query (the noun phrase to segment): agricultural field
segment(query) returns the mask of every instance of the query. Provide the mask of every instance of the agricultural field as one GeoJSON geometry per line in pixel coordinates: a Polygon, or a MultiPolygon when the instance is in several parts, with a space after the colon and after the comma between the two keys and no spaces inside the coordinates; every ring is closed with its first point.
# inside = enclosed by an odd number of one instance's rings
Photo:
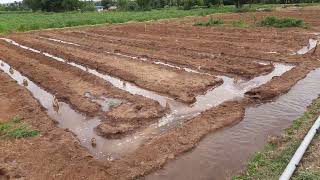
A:
{"type": "MultiPolygon", "coordinates": [[[[216,13],[227,13],[247,11],[255,11],[258,9],[270,10],[276,8],[282,7],[282,5],[274,4],[254,4],[249,7],[247,5],[242,9],[237,9],[232,5],[227,5],[219,7],[203,8],[197,8],[189,10],[180,10],[175,7],[148,11],[123,11],[96,13],[98,12],[63,12],[57,13],[47,12],[11,11],[0,11],[0,34],[6,34],[14,32],[20,32],[43,29],[54,28],[62,28],[67,27],[82,26],[86,25],[89,26],[103,24],[104,26],[107,24],[116,24],[130,22],[140,22],[174,18],[179,18],[189,16],[204,16],[216,13]]],[[[315,6],[320,4],[318,3],[314,3],[310,4],[306,3],[296,4],[285,5],[287,6],[297,6],[301,7],[308,6],[315,6]]]]}
{"type": "Polygon", "coordinates": [[[320,75],[320,51],[317,45],[320,39],[320,7],[296,7],[279,9],[269,12],[230,13],[147,22],[133,22],[124,24],[42,30],[7,34],[0,37],[0,179],[20,178],[31,179],[133,179],[139,178],[154,179],[229,179],[243,171],[250,156],[265,145],[269,135],[277,135],[290,126],[293,119],[302,114],[308,105],[318,97],[320,86],[318,82],[320,75]]]}

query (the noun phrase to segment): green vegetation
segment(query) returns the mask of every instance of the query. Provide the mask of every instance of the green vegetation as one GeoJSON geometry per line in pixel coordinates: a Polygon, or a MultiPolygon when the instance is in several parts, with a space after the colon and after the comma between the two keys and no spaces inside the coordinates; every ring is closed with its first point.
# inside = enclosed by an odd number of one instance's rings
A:
{"type": "Polygon", "coordinates": [[[0,33],[10,33],[10,32],[35,30],[39,29],[58,28],[75,26],[86,25],[91,25],[109,23],[111,24],[116,23],[124,23],[130,21],[136,21],[140,22],[152,20],[167,19],[172,18],[176,18],[188,16],[201,16],[216,13],[220,13],[231,12],[236,9],[232,6],[225,6],[223,7],[215,8],[197,9],[187,10],[189,11],[178,10],[174,8],[163,9],[159,10],[154,10],[142,12],[109,12],[105,13],[89,12],[83,12],[85,13],[77,12],[53,13],[10,13],[0,12],[0,33]]]}
{"type": "MultiPolygon", "coordinates": [[[[275,138],[270,141],[262,152],[258,152],[248,163],[246,172],[242,175],[232,179],[237,180],[261,179],[269,180],[278,179],[281,174],[289,162],[298,147],[302,141],[305,135],[309,130],[313,124],[315,120],[320,114],[320,98],[316,99],[304,114],[293,122],[292,126],[286,130],[285,136],[275,138]]],[[[295,175],[294,179],[316,179],[312,177],[319,177],[320,172],[313,172],[309,170],[298,172],[295,175]]]]}
{"type": "Polygon", "coordinates": [[[243,7],[236,8],[235,12],[239,13],[250,12],[255,12],[256,10],[257,9],[249,6],[241,6],[243,7]]]}
{"type": "Polygon", "coordinates": [[[10,122],[4,123],[0,123],[0,139],[7,138],[23,138],[36,136],[40,133],[38,131],[30,129],[27,125],[21,123],[21,118],[17,116],[13,118],[12,119],[10,122]]]}
{"type": "Polygon", "coordinates": [[[195,21],[194,26],[215,26],[224,24],[224,21],[220,19],[214,19],[210,18],[207,22],[196,22],[195,21]]]}
{"type": "Polygon", "coordinates": [[[233,21],[232,24],[233,27],[244,28],[248,28],[251,26],[248,24],[243,20],[238,20],[240,21],[233,21]]]}
{"type": "Polygon", "coordinates": [[[261,26],[274,27],[278,28],[293,27],[306,27],[306,26],[303,20],[299,19],[287,18],[279,18],[272,16],[268,16],[260,22],[261,26]]]}
{"type": "Polygon", "coordinates": [[[28,8],[34,11],[43,10],[41,11],[53,12],[72,11],[84,8],[85,10],[90,3],[93,8],[94,11],[94,3],[90,1],[86,2],[88,1],[70,0],[23,0],[23,4],[26,9],[28,8]]]}
{"type": "MultiPolygon", "coordinates": [[[[78,26],[89,25],[121,23],[132,21],[142,22],[145,21],[165,19],[174,18],[178,18],[188,16],[204,16],[216,13],[238,12],[242,12],[245,10],[238,9],[231,5],[227,6],[213,6],[209,8],[199,8],[188,10],[180,10],[174,7],[172,8],[153,9],[149,11],[138,11],[140,8],[136,1],[121,0],[117,0],[117,8],[125,11],[111,11],[100,13],[96,12],[78,11],[54,13],[52,12],[41,12],[19,11],[0,11],[0,34],[15,32],[22,32],[31,30],[35,30],[53,28],[58,28],[78,26]]],[[[257,9],[271,9],[276,7],[279,5],[259,4],[254,4],[249,6],[245,6],[242,8],[250,11],[254,11],[257,9]]],[[[246,27],[244,23],[239,22],[233,25],[237,27],[246,27]]],[[[263,24],[268,25],[270,20],[266,20],[263,24]]],[[[114,5],[106,2],[107,6],[114,5]]],[[[87,6],[88,10],[93,6],[87,6]]],[[[308,27],[305,24],[304,27],[308,27]]]]}
{"type": "Polygon", "coordinates": [[[298,172],[298,174],[292,179],[301,180],[319,180],[320,178],[320,173],[319,171],[305,170],[304,171],[298,172]]]}

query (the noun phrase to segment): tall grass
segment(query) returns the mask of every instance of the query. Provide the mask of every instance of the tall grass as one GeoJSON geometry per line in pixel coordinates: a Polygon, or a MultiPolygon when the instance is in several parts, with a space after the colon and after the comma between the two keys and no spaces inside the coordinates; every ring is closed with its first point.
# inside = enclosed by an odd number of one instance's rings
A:
{"type": "Polygon", "coordinates": [[[287,18],[278,18],[273,16],[269,16],[267,17],[260,22],[261,26],[275,27],[277,28],[294,27],[306,27],[306,25],[303,20],[299,19],[287,18]]]}
{"type": "Polygon", "coordinates": [[[224,24],[224,21],[220,19],[214,19],[210,18],[207,22],[196,22],[195,21],[194,26],[216,26],[224,24]]]}
{"type": "Polygon", "coordinates": [[[217,13],[233,12],[236,9],[232,6],[226,6],[222,7],[218,7],[202,9],[182,10],[178,10],[175,8],[156,10],[140,12],[105,12],[101,13],[95,12],[83,12],[85,13],[77,12],[55,13],[43,13],[39,12],[33,13],[15,13],[9,12],[11,13],[0,12],[0,33],[20,32],[25,31],[41,29],[56,28],[68,27],[86,25],[91,25],[109,23],[111,24],[116,23],[123,23],[131,21],[136,21],[141,22],[146,21],[163,19],[176,18],[188,16],[202,16],[217,13]]]}

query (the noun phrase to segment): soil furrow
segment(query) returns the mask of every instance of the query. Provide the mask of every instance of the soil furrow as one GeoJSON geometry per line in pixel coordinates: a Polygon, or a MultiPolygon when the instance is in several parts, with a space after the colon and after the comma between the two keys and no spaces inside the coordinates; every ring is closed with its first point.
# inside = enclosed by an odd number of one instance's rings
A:
{"type": "Polygon", "coordinates": [[[79,143],[72,133],[57,127],[55,123],[49,118],[39,104],[26,89],[20,86],[6,75],[0,71],[0,80],[1,84],[0,93],[0,122],[4,122],[9,120],[13,117],[18,115],[22,120],[22,122],[40,131],[40,136],[24,139],[16,139],[8,140],[3,138],[0,142],[0,167],[1,173],[0,177],[5,177],[9,179],[85,179],[116,179],[105,170],[107,162],[103,164],[94,159],[79,143]]]}
{"type": "Polygon", "coordinates": [[[164,108],[161,107],[158,102],[153,101],[140,96],[135,96],[116,88],[115,88],[108,83],[94,76],[90,75],[85,72],[66,65],[62,63],[51,60],[42,55],[38,54],[1,42],[0,43],[1,47],[0,52],[0,58],[22,73],[24,74],[42,87],[52,93],[58,99],[69,103],[78,110],[92,116],[102,113],[99,105],[89,100],[84,94],[89,93],[97,97],[101,96],[117,98],[130,101],[120,105],[104,115],[105,116],[113,119],[129,121],[136,120],[148,120],[157,118],[162,116],[164,112],[164,108]],[[113,111],[117,112],[117,109],[125,110],[120,113],[114,113],[113,111]]]}
{"type": "MultiPolygon", "coordinates": [[[[263,65],[250,61],[244,57],[237,57],[235,58],[227,57],[222,53],[214,55],[201,52],[191,52],[187,49],[180,49],[176,51],[168,50],[153,50],[142,48],[129,47],[124,45],[118,45],[102,42],[97,39],[88,39],[84,37],[80,38],[69,37],[63,40],[70,41],[79,44],[85,45],[87,49],[100,53],[105,51],[112,52],[118,52],[129,55],[134,56],[138,56],[142,58],[146,57],[150,59],[158,60],[169,63],[177,64],[181,66],[191,67],[193,69],[198,69],[200,68],[203,72],[222,75],[223,74],[229,74],[234,76],[238,76],[244,78],[250,79],[261,74],[271,72],[274,66],[270,65],[263,65]]],[[[31,45],[35,46],[35,43],[27,45],[31,45]]],[[[20,40],[21,42],[24,40],[20,40]]]]}
{"type": "Polygon", "coordinates": [[[191,73],[179,70],[141,61],[132,61],[131,59],[115,56],[100,54],[80,48],[62,44],[51,43],[43,39],[38,39],[24,36],[24,38],[16,37],[14,39],[23,44],[48,53],[76,62],[92,67],[95,69],[102,71],[130,82],[133,82],[139,86],[148,89],[165,94],[168,94],[177,99],[184,102],[191,103],[195,101],[195,97],[199,94],[202,94],[212,87],[222,83],[221,79],[216,78],[208,75],[191,73]]]}

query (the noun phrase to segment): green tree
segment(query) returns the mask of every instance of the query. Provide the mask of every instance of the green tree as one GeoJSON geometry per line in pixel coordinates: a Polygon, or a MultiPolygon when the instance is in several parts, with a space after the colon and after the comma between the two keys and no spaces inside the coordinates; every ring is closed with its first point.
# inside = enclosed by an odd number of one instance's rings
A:
{"type": "Polygon", "coordinates": [[[136,1],[129,1],[128,3],[127,10],[130,11],[135,11],[139,10],[139,6],[136,1]]]}
{"type": "Polygon", "coordinates": [[[80,9],[81,4],[80,3],[78,0],[63,0],[62,3],[62,8],[66,11],[73,11],[79,9],[80,9]]]}
{"type": "Polygon", "coordinates": [[[218,5],[218,6],[223,5],[223,1],[221,0],[204,0],[204,5],[208,7],[218,5]]]}
{"type": "Polygon", "coordinates": [[[81,4],[79,0],[23,0],[23,4],[34,11],[40,10],[45,11],[51,12],[52,11],[54,12],[69,11],[75,10],[79,8],[81,4]]]}
{"type": "Polygon", "coordinates": [[[137,0],[137,3],[140,9],[143,10],[150,10],[151,8],[151,0],[137,0]]]}
{"type": "Polygon", "coordinates": [[[90,11],[94,11],[96,10],[95,7],[95,3],[92,1],[81,1],[80,4],[80,8],[82,12],[90,11]]]}
{"type": "Polygon", "coordinates": [[[110,7],[115,5],[117,3],[115,1],[111,0],[102,0],[101,2],[101,6],[102,6],[107,9],[110,7]]]}
{"type": "Polygon", "coordinates": [[[29,8],[34,11],[41,10],[42,8],[42,4],[41,0],[23,0],[24,7],[25,6],[29,8]]]}
{"type": "Polygon", "coordinates": [[[235,4],[236,8],[242,8],[243,6],[246,2],[245,0],[235,0],[235,4]]]}
{"type": "Polygon", "coordinates": [[[117,0],[117,7],[121,10],[127,10],[128,6],[128,0],[117,0]]]}
{"type": "Polygon", "coordinates": [[[55,12],[64,11],[63,7],[62,6],[62,1],[64,0],[41,0],[41,9],[42,11],[55,12]]]}

